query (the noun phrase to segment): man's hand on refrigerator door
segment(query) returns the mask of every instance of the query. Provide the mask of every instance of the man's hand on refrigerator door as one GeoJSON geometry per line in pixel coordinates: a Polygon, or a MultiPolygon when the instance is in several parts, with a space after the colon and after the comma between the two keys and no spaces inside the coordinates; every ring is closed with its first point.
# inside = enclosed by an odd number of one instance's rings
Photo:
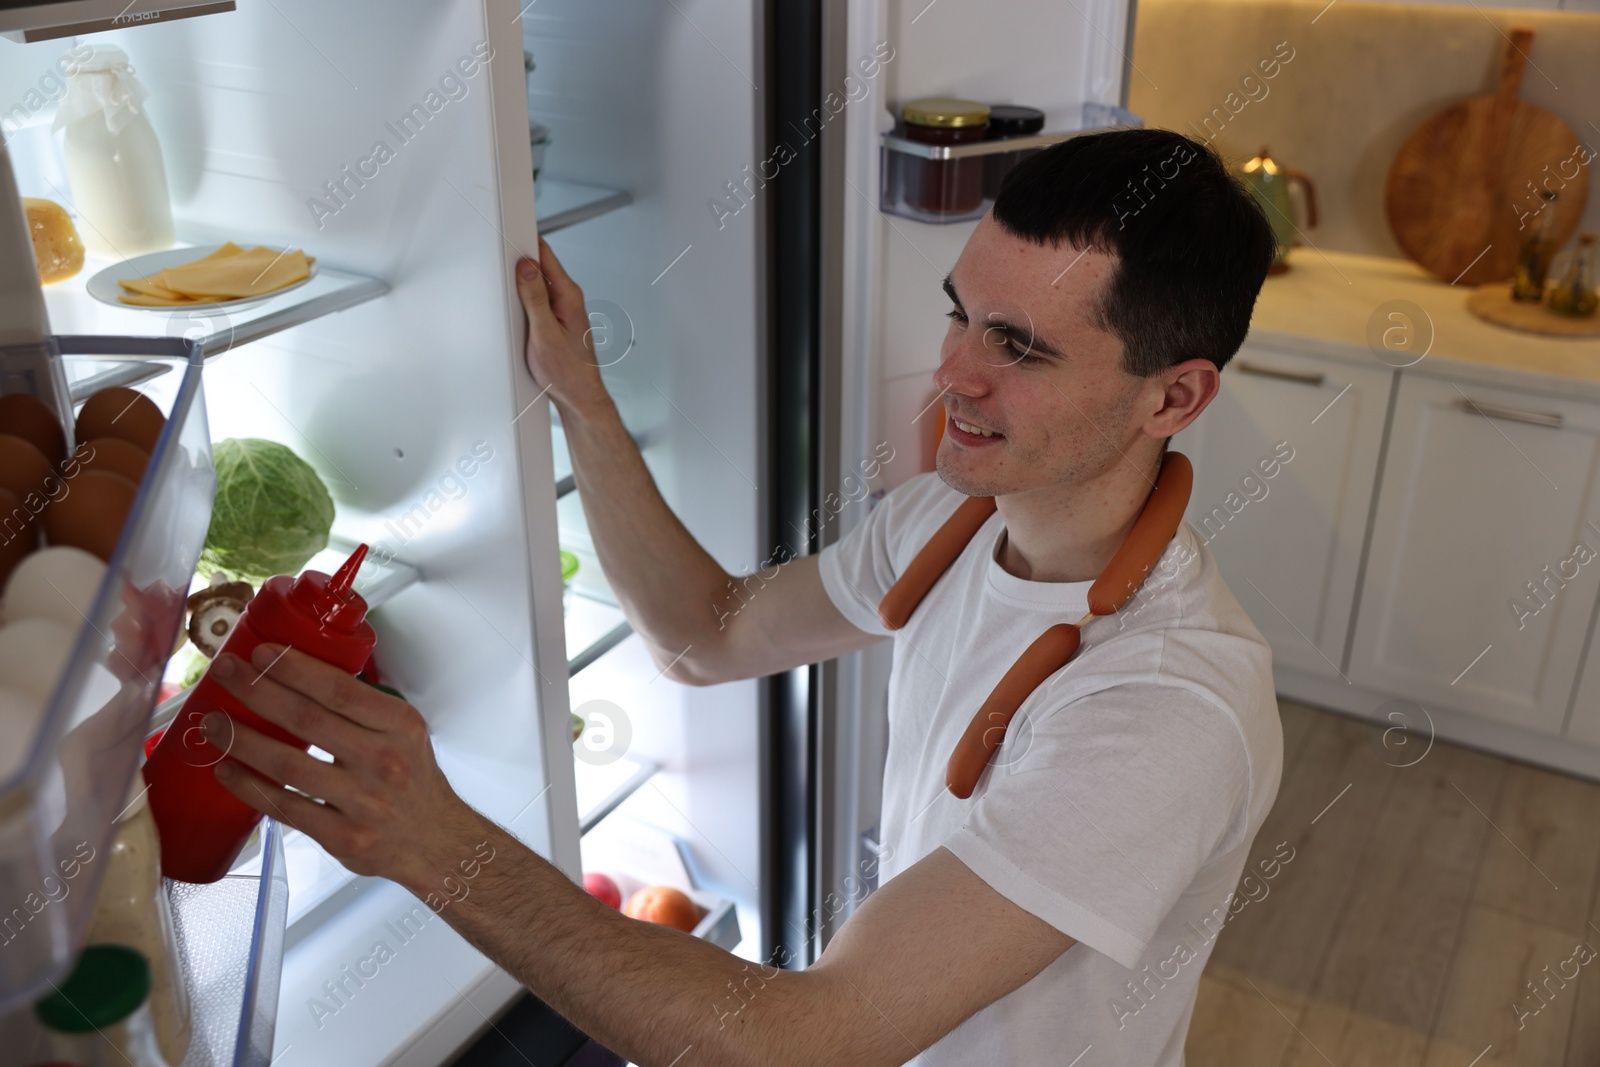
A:
{"type": "Polygon", "coordinates": [[[601,379],[592,339],[592,329],[581,290],[564,270],[548,244],[541,238],[539,245],[539,261],[523,258],[517,264],[517,288],[528,319],[525,357],[530,373],[563,412],[579,417],[611,403],[601,379]]]}
{"type": "Polygon", "coordinates": [[[208,740],[228,754],[214,769],[219,781],[244,803],[310,836],[352,872],[389,878],[422,896],[454,862],[452,858],[483,819],[455,794],[436,762],[425,721],[416,708],[300,651],[264,644],[257,647],[250,663],[227,653],[216,658],[210,673],[233,695],[264,720],[334,756],[331,764],[215,712],[201,721],[208,740]]]}

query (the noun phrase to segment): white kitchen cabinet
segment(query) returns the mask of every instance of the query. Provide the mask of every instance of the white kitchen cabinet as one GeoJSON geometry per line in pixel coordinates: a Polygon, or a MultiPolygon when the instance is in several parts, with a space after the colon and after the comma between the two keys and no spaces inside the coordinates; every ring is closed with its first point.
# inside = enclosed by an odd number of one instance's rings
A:
{"type": "Polygon", "coordinates": [[[1573,740],[1592,747],[1600,748],[1600,626],[1591,630],[1589,646],[1581,676],[1572,702],[1567,724],[1566,734],[1573,740]]]}
{"type": "Polygon", "coordinates": [[[1248,342],[1223,371],[1221,393],[1195,423],[1171,441],[1193,461],[1197,475],[1186,518],[1215,555],[1227,584],[1273,648],[1274,662],[1328,677],[1339,678],[1394,371],[1374,360],[1372,366],[1276,351],[1248,342]]]}
{"type": "Polygon", "coordinates": [[[1585,522],[1600,514],[1600,404],[1405,373],[1398,392],[1356,625],[1349,675],[1353,682],[1414,700],[1426,707],[1449,708],[1551,736],[1562,730],[1600,579],[1600,532],[1585,522]]]}

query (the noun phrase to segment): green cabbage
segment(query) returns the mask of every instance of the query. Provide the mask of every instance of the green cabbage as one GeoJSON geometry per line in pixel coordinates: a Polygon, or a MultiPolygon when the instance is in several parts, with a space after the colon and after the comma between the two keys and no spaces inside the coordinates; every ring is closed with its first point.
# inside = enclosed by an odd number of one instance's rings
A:
{"type": "Polygon", "coordinates": [[[312,557],[327,546],[335,509],[329,492],[313,468],[284,445],[267,439],[226,439],[213,445],[218,488],[200,564],[202,574],[220,570],[232,580],[245,580],[258,587],[267,577],[279,574],[296,575],[312,557]]]}

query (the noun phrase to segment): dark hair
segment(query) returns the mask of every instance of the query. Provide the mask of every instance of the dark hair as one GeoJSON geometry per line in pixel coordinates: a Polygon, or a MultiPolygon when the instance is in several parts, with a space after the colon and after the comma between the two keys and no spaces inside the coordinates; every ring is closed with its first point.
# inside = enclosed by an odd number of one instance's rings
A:
{"type": "Polygon", "coordinates": [[[1115,334],[1124,344],[1124,370],[1144,378],[1190,358],[1204,357],[1221,369],[1244,342],[1255,301],[1275,254],[1275,238],[1263,210],[1210,146],[1169,130],[1129,128],[1082,135],[1037,152],[1010,170],[992,207],[993,219],[1007,232],[1041,244],[1069,243],[1116,256],[1095,312],[1096,325],[1115,334]]]}

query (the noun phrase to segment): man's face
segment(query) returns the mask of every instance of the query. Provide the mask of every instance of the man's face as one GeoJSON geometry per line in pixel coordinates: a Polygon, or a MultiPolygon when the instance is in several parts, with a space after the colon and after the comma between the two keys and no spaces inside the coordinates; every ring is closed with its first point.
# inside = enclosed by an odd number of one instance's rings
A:
{"type": "Polygon", "coordinates": [[[935,377],[946,412],[945,434],[937,453],[937,472],[946,483],[967,495],[992,496],[1033,492],[1088,482],[1128,455],[1142,434],[1140,396],[1161,385],[1122,370],[1123,345],[1114,335],[1090,324],[1090,312],[1117,260],[1098,251],[1039,245],[1008,233],[986,215],[964,248],[946,283],[954,304],[935,377]],[[970,432],[964,426],[991,432],[993,436],[970,432]]]}

